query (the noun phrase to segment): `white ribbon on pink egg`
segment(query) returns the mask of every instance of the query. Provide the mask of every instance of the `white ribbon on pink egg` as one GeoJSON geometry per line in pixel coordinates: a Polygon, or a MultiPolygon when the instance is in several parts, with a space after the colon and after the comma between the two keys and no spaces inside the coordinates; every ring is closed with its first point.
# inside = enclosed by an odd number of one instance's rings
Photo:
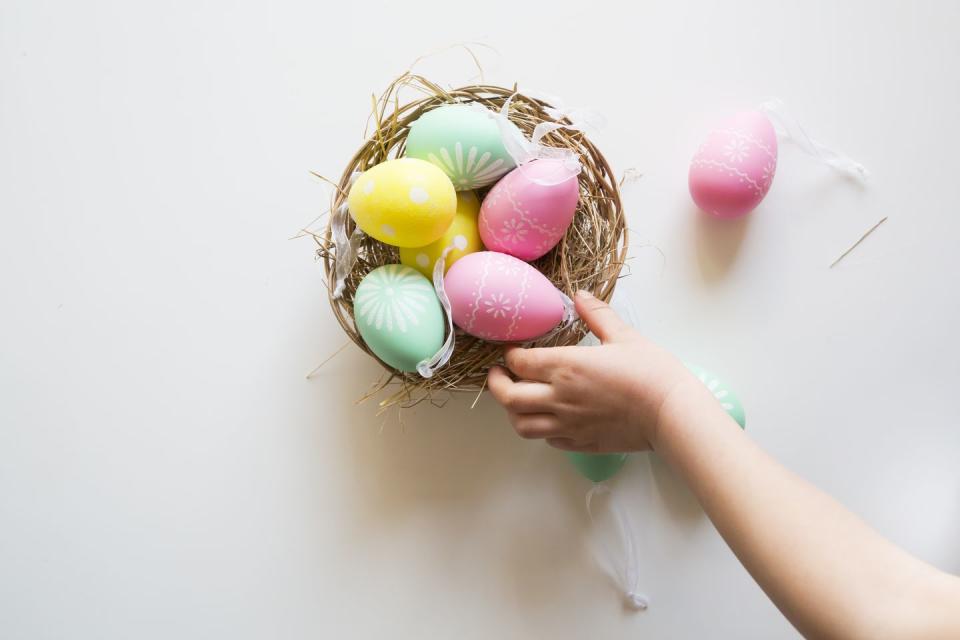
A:
{"type": "Polygon", "coordinates": [[[866,181],[869,176],[869,171],[860,163],[846,155],[828,147],[809,136],[798,120],[787,112],[782,101],[778,98],[772,98],[765,101],[758,107],[759,111],[768,117],[773,125],[777,135],[782,140],[792,142],[804,152],[818,159],[828,166],[842,174],[860,181],[866,181]]]}

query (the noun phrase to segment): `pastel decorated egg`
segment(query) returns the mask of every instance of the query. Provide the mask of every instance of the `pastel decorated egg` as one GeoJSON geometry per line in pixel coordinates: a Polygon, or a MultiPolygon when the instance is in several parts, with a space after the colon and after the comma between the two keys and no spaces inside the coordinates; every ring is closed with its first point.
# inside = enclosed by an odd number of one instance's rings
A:
{"type": "Polygon", "coordinates": [[[359,333],[369,348],[386,364],[402,371],[416,371],[418,363],[434,355],[443,343],[445,323],[443,311],[431,282],[412,268],[397,264],[389,264],[377,268],[367,274],[359,284],[353,300],[354,320],[359,333]]]}
{"type": "Polygon", "coordinates": [[[480,202],[474,191],[457,191],[457,207],[453,222],[440,239],[425,247],[411,248],[404,247],[399,250],[401,263],[416,269],[427,277],[432,280],[433,268],[434,264],[448,246],[456,247],[446,257],[446,270],[461,257],[470,253],[483,250],[483,246],[478,229],[478,216],[480,208],[480,202]]]}
{"type": "Polygon", "coordinates": [[[691,195],[696,204],[707,213],[722,218],[735,218],[750,212],[757,206],[769,191],[776,170],[778,148],[775,130],[768,117],[757,111],[739,113],[709,134],[692,159],[688,180],[691,195]]]}
{"type": "Polygon", "coordinates": [[[348,195],[348,208],[357,225],[367,234],[384,243],[402,247],[417,247],[429,244],[440,238],[451,224],[456,210],[456,193],[446,174],[428,162],[411,158],[402,158],[383,162],[362,173],[353,184],[348,195]]]}
{"type": "Polygon", "coordinates": [[[745,412],[743,407],[736,395],[723,382],[716,378],[713,374],[696,365],[685,363],[688,369],[703,382],[712,393],[725,411],[738,423],[741,428],[745,428],[745,412]]]}
{"type": "Polygon", "coordinates": [[[450,300],[453,322],[468,334],[487,340],[522,342],[542,336],[559,324],[564,317],[564,302],[560,293],[546,277],[530,265],[512,256],[490,251],[483,251],[464,256],[453,265],[447,273],[444,281],[446,293],[450,300]]]}
{"type": "Polygon", "coordinates": [[[425,160],[441,168],[449,177],[458,191],[486,187],[515,166],[503,143],[500,130],[491,113],[487,114],[475,107],[463,104],[450,104],[438,107],[423,114],[411,126],[406,141],[405,156],[425,160]]]}
{"type": "Polygon", "coordinates": [[[525,164],[509,173],[494,186],[483,200],[479,218],[481,238],[488,249],[512,255],[526,261],[534,260],[544,255],[560,241],[573,220],[579,197],[578,175],[561,159],[538,159],[525,164]]]}

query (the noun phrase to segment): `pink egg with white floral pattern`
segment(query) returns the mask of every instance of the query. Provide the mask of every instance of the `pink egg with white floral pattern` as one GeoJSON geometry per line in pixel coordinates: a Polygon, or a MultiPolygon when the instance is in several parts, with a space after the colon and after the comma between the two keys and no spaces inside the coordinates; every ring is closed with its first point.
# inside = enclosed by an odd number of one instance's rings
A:
{"type": "Polygon", "coordinates": [[[483,201],[478,221],[479,231],[484,244],[489,249],[511,255],[527,261],[536,259],[544,255],[560,241],[573,219],[579,198],[578,171],[571,168],[563,159],[537,159],[514,169],[493,186],[483,201]]]}
{"type": "Polygon", "coordinates": [[[775,130],[767,116],[757,111],[738,113],[709,134],[694,156],[690,166],[688,182],[691,195],[696,204],[707,213],[722,218],[734,218],[747,214],[758,206],[769,190],[776,170],[778,149],[775,130]]]}
{"type": "Polygon", "coordinates": [[[528,264],[512,256],[492,251],[483,251],[463,256],[451,266],[445,277],[444,286],[451,305],[453,321],[460,329],[473,336],[488,340],[511,342],[523,342],[542,336],[558,325],[564,317],[564,301],[561,294],[545,276],[528,264]]]}

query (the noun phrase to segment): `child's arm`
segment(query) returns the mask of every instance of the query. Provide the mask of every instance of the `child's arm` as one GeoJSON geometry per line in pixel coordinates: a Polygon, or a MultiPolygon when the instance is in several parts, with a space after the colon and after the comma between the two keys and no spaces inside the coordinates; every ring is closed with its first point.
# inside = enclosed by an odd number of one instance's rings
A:
{"type": "Polygon", "coordinates": [[[506,407],[513,425],[523,437],[545,438],[557,448],[593,452],[653,449],[687,482],[720,533],[749,572],[789,620],[806,636],[822,638],[960,638],[960,580],[920,561],[894,546],[831,498],[766,456],[730,419],[700,381],[686,371],[683,365],[623,323],[609,307],[591,296],[577,296],[577,308],[585,322],[602,341],[602,346],[510,350],[505,361],[519,381],[515,382],[502,367],[491,370],[488,385],[494,397],[506,407]]]}

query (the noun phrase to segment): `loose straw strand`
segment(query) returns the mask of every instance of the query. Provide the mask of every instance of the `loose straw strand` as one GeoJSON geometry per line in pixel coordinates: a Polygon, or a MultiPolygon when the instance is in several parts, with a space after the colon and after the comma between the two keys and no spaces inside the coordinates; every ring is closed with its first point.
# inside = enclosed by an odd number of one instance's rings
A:
{"type": "Polygon", "coordinates": [[[335,351],[327,357],[318,365],[306,375],[306,379],[310,379],[328,362],[338,355],[353,343],[351,341],[347,341],[342,345],[335,351]]]}
{"type": "Polygon", "coordinates": [[[870,235],[878,228],[887,221],[888,216],[885,216],[864,233],[862,236],[845,251],[828,267],[832,269],[835,266],[855,249],[870,235]]]}

